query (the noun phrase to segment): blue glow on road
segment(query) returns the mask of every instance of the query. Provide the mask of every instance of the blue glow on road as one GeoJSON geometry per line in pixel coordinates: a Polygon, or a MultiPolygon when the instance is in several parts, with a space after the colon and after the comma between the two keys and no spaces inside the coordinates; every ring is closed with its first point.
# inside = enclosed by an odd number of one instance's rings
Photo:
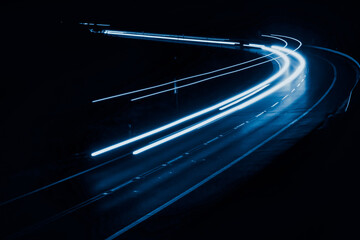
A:
{"type": "Polygon", "coordinates": [[[269,51],[279,56],[284,62],[284,66],[275,74],[265,81],[241,93],[223,101],[219,103],[197,112],[182,118],[170,123],[163,126],[137,136],[115,144],[105,148],[99,150],[92,153],[91,156],[97,156],[104,153],[121,147],[153,135],[173,127],[190,120],[222,107],[236,100],[254,92],[275,80],[280,76],[286,71],[288,70],[290,62],[287,56],[280,51],[276,50],[260,45],[254,45],[250,47],[256,47],[261,48],[267,51],[269,51]]]}

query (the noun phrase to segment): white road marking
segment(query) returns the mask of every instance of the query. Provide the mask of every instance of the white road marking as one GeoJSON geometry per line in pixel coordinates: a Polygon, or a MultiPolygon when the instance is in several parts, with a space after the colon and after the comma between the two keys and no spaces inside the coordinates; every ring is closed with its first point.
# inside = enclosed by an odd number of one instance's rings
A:
{"type": "Polygon", "coordinates": [[[278,102],[274,103],[271,107],[273,108],[280,103],[278,102]]]}
{"type": "Polygon", "coordinates": [[[288,96],[288,94],[286,95],[281,99],[283,100],[287,98],[288,96]]]}

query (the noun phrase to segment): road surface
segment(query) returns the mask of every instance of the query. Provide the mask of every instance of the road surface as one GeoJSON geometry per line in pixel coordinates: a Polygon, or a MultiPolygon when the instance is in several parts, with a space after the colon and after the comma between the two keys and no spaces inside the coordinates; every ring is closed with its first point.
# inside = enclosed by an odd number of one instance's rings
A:
{"type": "MultiPolygon", "coordinates": [[[[194,85],[203,90],[201,94],[207,95],[206,87],[210,85],[209,94],[203,98],[199,108],[150,128],[146,131],[126,137],[121,136],[120,141],[107,144],[99,142],[99,147],[88,150],[89,160],[99,162],[90,168],[79,169],[76,173],[43,186],[37,186],[26,191],[22,189],[11,197],[5,195],[0,207],[3,225],[3,236],[9,238],[51,238],[55,236],[62,238],[111,239],[131,236],[132,229],[138,225],[151,221],[151,217],[176,202],[181,202],[183,197],[201,192],[190,204],[194,204],[219,193],[235,180],[245,179],[264,167],[278,155],[293,146],[297,141],[322,124],[329,117],[345,111],[351,106],[351,95],[358,78],[359,66],[347,55],[328,49],[303,45],[297,40],[287,36],[271,35],[257,40],[257,44],[245,43],[243,51],[253,51],[257,57],[244,63],[196,75],[195,77],[173,81],[141,91],[135,90],[128,94],[117,94],[114,98],[127,97],[126,101],[142,101],[141,104],[152,104],[169,98],[168,93],[174,94],[178,91],[193,91],[194,85]],[[263,75],[253,78],[250,83],[241,86],[241,91],[229,85],[236,83],[234,74],[261,68],[263,75]],[[214,94],[230,91],[212,101],[214,94]],[[228,169],[238,169],[236,173],[228,169]],[[227,86],[223,90],[220,85],[227,86]],[[222,81],[210,82],[215,79],[222,81]]],[[[114,97],[103,97],[103,101],[111,101],[114,97]]],[[[93,104],[99,104],[95,98],[93,104]]]]}

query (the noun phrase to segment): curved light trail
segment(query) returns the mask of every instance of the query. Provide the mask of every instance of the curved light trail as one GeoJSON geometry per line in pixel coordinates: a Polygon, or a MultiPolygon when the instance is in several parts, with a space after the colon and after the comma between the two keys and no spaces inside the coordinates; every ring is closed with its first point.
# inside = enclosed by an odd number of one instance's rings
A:
{"type": "MultiPolygon", "coordinates": [[[[255,67],[275,60],[281,57],[279,57],[278,55],[278,57],[258,63],[249,66],[221,74],[211,77],[206,78],[198,81],[189,83],[184,85],[171,88],[156,92],[131,99],[131,101],[135,101],[140,100],[146,98],[164,93],[169,92],[201,83],[209,80],[228,75],[235,73],[255,67]]],[[[245,62],[230,66],[222,69],[222,70],[232,68],[236,66],[238,66],[266,57],[270,57],[275,53],[271,53],[245,62]]],[[[286,44],[282,47],[286,48],[288,44],[286,40],[280,38],[272,35],[262,35],[263,37],[267,37],[275,39],[280,40],[286,44]]],[[[300,48],[302,44],[301,42],[297,40],[300,43],[298,47],[292,51],[295,51],[300,48]]],[[[214,70],[216,71],[212,71],[212,72],[216,72],[219,70],[214,70]]],[[[245,44],[244,44],[244,46],[249,46],[245,44]]],[[[178,81],[174,81],[172,82],[176,82],[178,81]]],[[[177,80],[180,81],[181,79],[177,80]]],[[[279,36],[281,35],[276,35],[279,36]]],[[[294,38],[289,38],[292,39],[294,38]]],[[[187,78],[183,79],[184,80],[187,78]]]]}
{"type": "Polygon", "coordinates": [[[180,194],[163,204],[149,212],[140,218],[134,221],[128,225],[122,228],[113,234],[106,238],[106,240],[111,240],[116,238],[139,224],[144,221],[181,199],[195,190],[211,180],[215,177],[224,172],[260,148],[278,136],[297,122],[307,115],[316,107],[320,104],[329,93],[332,89],[335,83],[336,79],[336,68],[332,65],[334,72],[334,77],[330,87],[328,89],[318,101],[304,113],[272,135],[268,138],[263,141],[259,144],[252,148],[244,154],[210,175],[180,194]]]}
{"type": "MultiPolygon", "coordinates": [[[[193,118],[200,116],[223,106],[230,103],[231,101],[235,101],[236,99],[245,97],[248,93],[250,95],[252,91],[257,91],[257,88],[244,92],[220,103],[195,113],[171,123],[164,126],[130,139],[124,141],[119,143],[114,146],[113,145],[105,150],[109,151],[118,147],[124,146],[131,143],[141,139],[152,135],[167,129],[187,121],[193,118]]],[[[49,188],[56,185],[72,179],[89,172],[106,165],[121,158],[120,156],[116,158],[105,162],[95,166],[62,179],[29,192],[8,200],[4,202],[0,203],[0,206],[2,206],[28,196],[49,188]]],[[[204,75],[211,73],[216,72],[223,70],[233,68],[231,67],[242,65],[246,63],[252,62],[266,57],[269,57],[274,54],[272,53],[244,62],[238,64],[215,70],[210,72],[204,73],[189,77],[190,78],[197,76],[204,75]]],[[[270,37],[284,42],[284,48],[287,47],[288,43],[280,38],[269,36],[265,37],[270,37]]],[[[278,60],[279,56],[273,58],[279,65],[279,70],[280,72],[281,66],[278,60]]],[[[101,151],[101,152],[93,153],[93,157],[107,151],[101,151]]],[[[139,92],[146,89],[140,89],[139,92]]],[[[180,81],[180,79],[176,81],[180,81]]],[[[170,82],[173,83],[174,81],[170,82]]]]}
{"type": "Polygon", "coordinates": [[[280,41],[284,42],[285,45],[282,47],[286,48],[288,46],[288,42],[282,38],[278,37],[275,36],[271,34],[272,35],[268,35],[264,34],[260,36],[265,37],[279,40],[280,41]]]}
{"type": "Polygon", "coordinates": [[[221,111],[226,109],[246,99],[252,96],[265,88],[269,86],[269,84],[267,84],[263,86],[255,91],[254,91],[251,93],[241,98],[226,105],[218,109],[221,111]]]}
{"type": "MultiPolygon", "coordinates": [[[[107,239],[114,239],[177,201],[225,171],[278,137],[318,107],[334,88],[337,77],[336,66],[329,61],[333,69],[333,79],[331,84],[324,93],[320,93],[321,98],[316,94],[308,101],[308,96],[302,95],[306,89],[304,71],[307,63],[300,53],[294,52],[301,47],[302,43],[296,39],[280,35],[263,35],[263,37],[269,37],[288,43],[281,37],[295,40],[300,44],[294,49],[276,46],[269,47],[257,44],[246,44],[242,46],[271,53],[260,58],[273,56],[279,67],[275,66],[273,75],[240,93],[213,105],[160,127],[92,153],[91,156],[97,156],[169,129],[166,133],[160,134],[154,141],[131,152],[127,148],[125,154],[109,161],[100,162],[93,167],[0,204],[1,206],[50,188],[52,192],[70,186],[74,186],[90,179],[94,186],[100,182],[101,187],[93,187],[85,197],[59,207],[33,224],[32,223],[16,236],[26,235],[51,223],[59,229],[63,226],[54,222],[60,219],[64,222],[69,219],[64,216],[74,214],[82,209],[79,216],[84,218],[89,216],[88,212],[95,209],[100,213],[91,220],[96,219],[94,226],[100,223],[99,228],[105,233],[114,232],[107,239]],[[220,126],[216,126],[207,133],[201,136],[193,142],[180,141],[180,137],[210,125],[247,107],[246,115],[229,121],[220,126]],[[234,147],[235,155],[221,155],[229,158],[224,161],[217,155],[226,146],[232,145],[235,140],[246,138],[249,130],[256,125],[256,132],[251,132],[261,137],[238,152],[237,146],[234,147]],[[156,154],[133,156],[155,148],[175,139],[179,139],[179,148],[163,156],[156,154]],[[174,188],[173,192],[155,201],[141,198],[151,196],[152,191],[160,186],[165,190],[163,183],[169,184],[170,188],[174,188]],[[105,229],[103,221],[104,216],[109,217],[108,213],[114,211],[114,214],[122,215],[122,209],[126,210],[126,217],[112,218],[113,226],[105,229]],[[184,180],[183,174],[199,173],[198,178],[174,187],[173,183],[177,180],[184,180]],[[291,105],[301,109],[290,116],[284,116],[285,121],[281,122],[281,115],[286,113],[287,107],[291,105]],[[110,165],[98,172],[93,171],[113,162],[126,157],[130,157],[117,165],[110,165]],[[274,119],[279,119],[281,123],[272,128],[265,125],[274,119]],[[68,181],[81,175],[85,177],[72,182],[68,181]],[[133,203],[133,196],[140,200],[139,205],[133,203]],[[261,135],[265,132],[263,128],[270,128],[267,134],[261,135]],[[133,172],[132,166],[140,167],[133,172]],[[59,185],[67,181],[70,185],[59,185]],[[294,102],[301,99],[299,105],[294,102]],[[193,123],[184,124],[193,119],[193,123]],[[84,175],[92,171],[91,175],[84,175]],[[51,188],[58,184],[58,188],[51,188]],[[169,131],[177,126],[176,130],[169,131]],[[127,199],[123,200],[125,195],[127,199]]],[[[352,61],[360,69],[360,64],[352,57],[334,50],[318,47],[314,47],[341,55],[352,61]]],[[[357,75],[355,86],[351,89],[345,111],[348,109],[352,93],[359,80],[357,75]]],[[[37,195],[38,199],[47,199],[48,193],[44,191],[43,195],[37,195]]],[[[230,66],[225,68],[212,71],[212,73],[224,70],[230,70],[234,66],[230,66]]],[[[15,206],[22,210],[24,201],[15,206]]],[[[203,73],[194,76],[205,76],[210,73],[203,73]]],[[[156,89],[159,85],[147,89],[156,89]]],[[[34,207],[34,211],[40,211],[34,207]]]]}
{"type": "Polygon", "coordinates": [[[207,81],[213,79],[224,76],[239,72],[245,70],[270,62],[274,60],[275,59],[270,59],[263,62],[258,63],[250,66],[235,70],[221,74],[211,77],[206,78],[198,81],[187,84],[180,86],[175,87],[177,88],[171,88],[153,93],[149,94],[139,97],[131,99],[131,101],[135,101],[140,100],[146,98],[164,93],[173,91],[179,89],[180,89],[194,85],[207,81]]]}
{"type": "MultiPolygon", "coordinates": [[[[141,139],[152,135],[165,130],[165,129],[170,128],[177,125],[187,121],[191,119],[202,115],[219,108],[229,103],[245,96],[251,93],[251,91],[255,91],[258,89],[250,89],[250,91],[246,91],[242,93],[220,103],[185,117],[161,127],[127,140],[111,146],[105,149],[107,151],[95,152],[91,155],[94,156],[99,155],[104,152],[109,151],[118,147],[124,146],[131,143],[141,139]]],[[[7,201],[1,203],[0,206],[2,206],[41,191],[47,189],[56,185],[72,179],[89,172],[106,165],[121,158],[122,157],[118,157],[111,160],[98,165],[65,178],[61,179],[60,180],[44,186],[22,195],[18,196],[7,201]]],[[[254,61],[268,56],[273,55],[273,53],[271,53],[249,61],[254,61]]],[[[270,34],[263,37],[271,37],[275,39],[281,40],[281,38],[272,37],[270,34]]],[[[285,47],[289,44],[284,40],[285,45],[282,47],[285,47]]],[[[278,105],[277,101],[272,107],[278,105]]],[[[301,45],[294,49],[297,50],[301,45]]],[[[224,69],[218,69],[217,72],[224,69]]],[[[281,57],[277,57],[273,59],[280,58],[281,57]]],[[[282,36],[286,38],[288,36],[282,36]]],[[[232,66],[226,67],[231,68],[232,66]]],[[[244,64],[241,63],[237,65],[244,64]]]]}
{"type": "Polygon", "coordinates": [[[299,43],[299,46],[295,49],[293,50],[295,51],[299,49],[302,45],[302,42],[295,38],[288,36],[276,34],[272,34],[269,36],[281,38],[285,38],[290,39],[299,43]]]}
{"type": "Polygon", "coordinates": [[[210,40],[205,38],[193,37],[192,38],[188,37],[181,37],[173,35],[155,34],[144,33],[130,32],[125,31],[109,30],[104,30],[104,34],[120,36],[128,37],[132,37],[150,39],[154,39],[169,40],[183,42],[199,43],[218,44],[225,45],[229,45],[233,46],[239,44],[238,42],[227,41],[217,40],[210,40]]]}
{"type": "MultiPolygon", "coordinates": [[[[277,46],[273,46],[270,48],[260,45],[251,44],[247,46],[263,48],[262,49],[270,51],[279,55],[285,55],[278,51],[282,51],[290,55],[298,60],[299,65],[295,71],[291,75],[268,90],[245,102],[216,115],[198,123],[190,127],[184,129],[152,143],[134,151],[133,154],[136,155],[146,151],[162,144],[170,141],[207,125],[213,123],[222,118],[242,109],[251,105],[256,102],[257,102],[273,93],[294,80],[302,73],[304,69],[306,64],[304,58],[299,54],[291,50],[277,46]]],[[[277,78],[280,76],[276,76],[269,79],[260,84],[262,87],[277,78]]],[[[286,59],[287,55],[282,57],[286,59]]]]}
{"type": "MultiPolygon", "coordinates": [[[[153,135],[173,127],[190,120],[205,114],[216,109],[218,109],[232,102],[242,98],[260,89],[274,81],[282,75],[287,71],[290,65],[289,59],[285,54],[278,50],[273,48],[269,48],[264,46],[258,45],[247,45],[248,47],[259,48],[277,55],[283,60],[284,66],[275,74],[263,82],[243,92],[223,101],[219,103],[197,112],[177,120],[168,124],[145,133],[137,136],[96,151],[90,154],[94,157],[104,153],[124,146],[139,140],[153,135]]],[[[221,117],[222,114],[225,116],[229,114],[229,110],[225,112],[219,115],[219,117],[211,120],[213,121],[221,117]]],[[[142,151],[137,150],[133,154],[137,154],[142,151]]],[[[164,139],[157,141],[159,143],[163,143],[164,139]]],[[[184,131],[184,133],[190,131],[188,130],[184,131]]],[[[289,54],[288,52],[285,53],[289,54]]],[[[203,126],[203,124],[200,125],[203,126]]]]}
{"type": "MultiPolygon", "coordinates": [[[[127,92],[114,95],[111,96],[98,99],[92,101],[92,103],[95,103],[112,99],[141,92],[150,90],[181,82],[187,80],[212,74],[215,73],[226,70],[243,65],[260,60],[261,59],[268,57],[269,57],[274,54],[272,53],[262,56],[246,61],[240,63],[217,69],[211,71],[182,78],[172,81],[161,84],[156,85],[127,92]]],[[[288,42],[282,38],[270,35],[263,35],[261,36],[276,39],[281,41],[284,42],[284,48],[288,46],[288,42]]],[[[221,74],[214,77],[206,79],[207,80],[213,79],[213,78],[222,76],[221,74]]],[[[173,91],[175,89],[173,88],[169,89],[163,92],[173,91]]],[[[268,60],[259,64],[263,64],[269,62],[268,60]]],[[[147,95],[145,96],[139,98],[139,99],[143,98],[147,97],[147,95]]],[[[139,100],[135,98],[131,101],[139,100]]],[[[252,67],[258,66],[256,65],[252,65],[252,67]]],[[[204,80],[197,82],[199,83],[204,81],[204,80]]],[[[299,46],[295,51],[301,46],[300,44],[299,46]]],[[[247,69],[246,67],[245,69],[241,69],[243,70],[247,69]]],[[[154,95],[150,95],[148,96],[152,96],[154,95]]],[[[234,72],[231,73],[235,73],[235,70],[234,72]]],[[[178,86],[177,89],[179,88],[178,86]]],[[[156,93],[159,94],[161,93],[156,93]]]]}

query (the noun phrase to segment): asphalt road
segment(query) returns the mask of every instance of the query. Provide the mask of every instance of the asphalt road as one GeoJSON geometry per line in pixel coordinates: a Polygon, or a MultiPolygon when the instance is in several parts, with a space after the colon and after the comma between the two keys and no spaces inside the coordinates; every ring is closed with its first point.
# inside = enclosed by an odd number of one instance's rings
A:
{"type": "MultiPolygon", "coordinates": [[[[94,169],[78,171],[79,175],[56,182],[43,189],[36,187],[26,193],[18,194],[19,198],[6,199],[1,206],[4,235],[11,238],[50,238],[54,236],[73,239],[78,238],[95,239],[120,236],[129,239],[139,237],[139,232],[132,229],[151,222],[152,217],[173,204],[185,204],[184,208],[188,209],[229,190],[234,182],[244,181],[265,167],[280,154],[289,149],[300,139],[338,113],[345,111],[350,93],[357,79],[359,69],[348,59],[338,54],[304,45],[300,50],[307,62],[306,72],[289,85],[246,108],[209,125],[138,155],[134,155],[130,152],[150,141],[144,141],[129,149],[116,151],[101,159],[101,165],[94,165],[94,169]]],[[[267,74],[277,70],[279,66],[270,62],[268,66],[261,66],[267,74]],[[269,66],[274,67],[269,72],[269,66]]],[[[173,209],[169,221],[176,221],[176,210],[173,209]]],[[[289,46],[295,48],[298,43],[292,42],[289,46]]],[[[203,104],[208,101],[205,97],[203,104]]]]}

